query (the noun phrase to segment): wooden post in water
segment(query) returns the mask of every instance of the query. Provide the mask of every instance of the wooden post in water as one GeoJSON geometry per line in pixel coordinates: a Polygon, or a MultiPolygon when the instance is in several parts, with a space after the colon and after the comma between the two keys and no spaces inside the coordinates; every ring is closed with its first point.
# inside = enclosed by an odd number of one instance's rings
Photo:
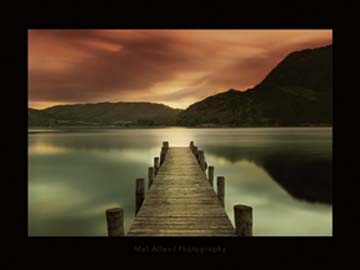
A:
{"type": "Polygon", "coordinates": [[[201,150],[197,153],[199,153],[199,160],[200,168],[203,170],[201,171],[205,171],[205,157],[204,152],[205,151],[201,150]]]}
{"type": "Polygon", "coordinates": [[[163,146],[166,150],[166,153],[169,147],[169,142],[167,141],[163,141],[163,146]]]}
{"type": "Polygon", "coordinates": [[[208,173],[208,179],[212,187],[213,187],[214,177],[214,166],[209,166],[208,173]]]}
{"type": "Polygon", "coordinates": [[[154,169],[153,167],[149,167],[148,170],[148,188],[150,188],[153,182],[154,178],[154,169]]]}
{"type": "Polygon", "coordinates": [[[217,179],[217,191],[218,197],[222,206],[224,207],[224,200],[225,182],[225,178],[222,176],[218,176],[217,179]]]}
{"type": "Polygon", "coordinates": [[[136,216],[141,207],[145,197],[145,182],[144,178],[140,178],[136,179],[136,199],[135,214],[136,216]]]}
{"type": "Polygon", "coordinates": [[[160,167],[164,161],[169,148],[169,142],[167,141],[163,141],[162,144],[160,155],[160,167]]]}
{"type": "Polygon", "coordinates": [[[205,172],[206,171],[208,166],[206,160],[205,156],[205,152],[203,150],[203,171],[205,172]]]}
{"type": "Polygon", "coordinates": [[[123,208],[110,208],[112,209],[107,209],[106,212],[107,226],[108,236],[113,237],[120,236],[124,236],[124,212],[123,208]]]}
{"type": "Polygon", "coordinates": [[[195,145],[193,149],[195,149],[193,151],[194,155],[198,161],[198,147],[196,146],[195,145]]]}
{"type": "Polygon", "coordinates": [[[190,150],[193,151],[194,143],[192,140],[190,143],[190,150]]]}
{"type": "Polygon", "coordinates": [[[160,158],[160,163],[157,170],[156,171],[157,174],[157,171],[162,165],[165,160],[167,152],[168,152],[169,146],[169,142],[167,141],[163,141],[163,146],[161,147],[160,158]]]}
{"type": "Polygon", "coordinates": [[[165,147],[163,147],[165,146],[161,147],[160,158],[160,165],[159,165],[160,167],[163,163],[165,159],[166,153],[167,151],[165,147]]]}
{"type": "Polygon", "coordinates": [[[235,205],[234,208],[235,227],[235,231],[238,236],[252,236],[252,229],[253,225],[252,214],[252,208],[248,206],[244,205],[235,205]]]}
{"type": "Polygon", "coordinates": [[[154,169],[154,175],[156,175],[159,169],[159,157],[154,157],[154,167],[153,165],[154,169]]]}

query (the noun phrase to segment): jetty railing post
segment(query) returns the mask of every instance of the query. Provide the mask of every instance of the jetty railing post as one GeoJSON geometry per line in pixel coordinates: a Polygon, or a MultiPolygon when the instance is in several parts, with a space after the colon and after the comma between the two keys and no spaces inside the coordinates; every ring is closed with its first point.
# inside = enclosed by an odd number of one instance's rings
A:
{"type": "Polygon", "coordinates": [[[169,148],[169,142],[167,141],[163,141],[162,144],[163,146],[161,148],[160,157],[160,161],[159,168],[162,165],[165,160],[165,158],[169,148]]]}
{"type": "Polygon", "coordinates": [[[202,151],[197,152],[199,153],[199,163],[202,170],[205,171],[205,160],[204,151],[200,150],[202,151]]]}
{"type": "Polygon", "coordinates": [[[163,141],[163,146],[165,149],[167,151],[169,147],[169,142],[167,141],[163,141]]]}
{"type": "Polygon", "coordinates": [[[190,143],[190,149],[193,153],[194,142],[192,140],[190,143]]]}
{"type": "Polygon", "coordinates": [[[208,166],[206,160],[205,155],[205,151],[203,151],[203,166],[204,164],[203,168],[204,172],[206,171],[208,166]]]}
{"type": "Polygon", "coordinates": [[[124,236],[124,212],[123,208],[112,208],[106,210],[106,214],[107,226],[108,236],[113,237],[120,236],[124,236]]]}
{"type": "Polygon", "coordinates": [[[244,205],[234,205],[234,209],[235,227],[235,233],[239,236],[252,236],[253,234],[253,228],[252,211],[252,207],[251,207],[244,205]]]}
{"type": "Polygon", "coordinates": [[[154,169],[153,167],[149,167],[148,170],[148,188],[150,188],[153,182],[154,178],[154,169]]]}
{"type": "Polygon", "coordinates": [[[159,169],[159,157],[155,157],[154,160],[154,167],[153,165],[154,169],[154,175],[156,175],[159,169]]]}
{"type": "Polygon", "coordinates": [[[198,147],[196,146],[194,146],[193,151],[194,156],[195,154],[196,159],[198,159],[198,147]]]}
{"type": "Polygon", "coordinates": [[[166,152],[166,148],[165,147],[161,147],[160,158],[160,165],[159,165],[160,167],[163,163],[165,159],[166,152]]]}
{"type": "Polygon", "coordinates": [[[144,178],[137,178],[136,181],[136,197],[135,210],[135,214],[136,216],[141,207],[145,197],[145,182],[144,178]]]}
{"type": "Polygon", "coordinates": [[[222,176],[218,176],[217,179],[217,194],[219,199],[222,206],[224,207],[224,200],[225,182],[225,178],[222,176]]]}
{"type": "Polygon", "coordinates": [[[210,184],[213,188],[214,176],[214,166],[209,166],[208,173],[208,179],[210,183],[210,184]]]}

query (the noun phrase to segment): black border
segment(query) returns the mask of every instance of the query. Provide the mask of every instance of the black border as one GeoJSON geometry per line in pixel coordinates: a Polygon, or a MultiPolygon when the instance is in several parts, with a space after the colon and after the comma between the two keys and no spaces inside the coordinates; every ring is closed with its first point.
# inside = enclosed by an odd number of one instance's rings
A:
{"type": "MultiPolygon", "coordinates": [[[[13,162],[6,179],[10,184],[7,201],[5,208],[9,209],[9,219],[14,222],[6,230],[10,240],[6,246],[5,265],[13,267],[23,263],[27,264],[42,265],[51,262],[48,266],[63,264],[68,268],[75,261],[81,265],[98,263],[104,268],[108,264],[115,264],[119,263],[119,267],[127,267],[121,261],[131,255],[139,259],[133,262],[141,262],[141,257],[154,258],[164,255],[171,257],[181,255],[204,258],[210,261],[218,262],[225,257],[221,254],[208,254],[202,255],[194,252],[189,254],[139,253],[133,251],[135,245],[150,246],[158,245],[166,247],[175,245],[173,244],[198,247],[203,246],[221,246],[228,249],[225,256],[230,256],[242,263],[248,263],[254,266],[258,263],[290,263],[291,258],[302,264],[328,262],[333,255],[337,233],[333,227],[333,237],[262,237],[238,239],[234,238],[129,238],[116,239],[92,237],[61,238],[51,237],[27,237],[27,90],[27,60],[27,29],[86,29],[90,28],[105,29],[262,29],[333,29],[335,39],[337,39],[337,29],[334,23],[334,11],[331,3],[318,7],[313,3],[296,4],[280,0],[280,3],[254,3],[254,9],[245,8],[244,2],[237,7],[225,8],[218,4],[206,6],[202,4],[186,7],[169,2],[165,7],[170,8],[164,12],[148,2],[131,10],[125,10],[123,6],[115,7],[110,4],[96,4],[90,11],[84,9],[84,4],[72,4],[68,6],[61,4],[51,8],[44,2],[30,8],[24,7],[26,15],[19,19],[21,12],[15,8],[11,10],[15,16],[10,20],[13,24],[10,28],[8,48],[6,56],[10,59],[6,66],[11,75],[5,79],[10,79],[11,92],[4,107],[4,117],[11,115],[5,123],[12,131],[9,137],[14,142],[3,146],[7,160],[13,162]]],[[[334,91],[334,99],[341,98],[334,91]]]]}

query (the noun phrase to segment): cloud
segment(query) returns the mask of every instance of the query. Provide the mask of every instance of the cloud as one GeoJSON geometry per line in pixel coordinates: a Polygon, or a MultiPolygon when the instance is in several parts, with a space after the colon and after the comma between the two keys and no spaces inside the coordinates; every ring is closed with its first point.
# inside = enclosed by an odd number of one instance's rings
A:
{"type": "Polygon", "coordinates": [[[287,54],[295,50],[321,46],[332,43],[332,30],[186,30],[29,30],[29,104],[46,104],[115,101],[146,101],[161,102],[186,107],[186,102],[201,99],[208,95],[234,88],[244,90],[260,82],[273,67],[287,54]]]}

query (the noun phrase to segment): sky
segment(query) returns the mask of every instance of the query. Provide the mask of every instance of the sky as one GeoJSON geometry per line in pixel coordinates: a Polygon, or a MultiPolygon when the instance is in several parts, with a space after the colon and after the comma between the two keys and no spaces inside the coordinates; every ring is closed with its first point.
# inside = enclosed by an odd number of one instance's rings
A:
{"type": "Polygon", "coordinates": [[[28,30],[28,102],[29,107],[40,109],[60,104],[94,103],[101,102],[148,102],[161,103],[172,107],[185,109],[190,105],[211,95],[233,89],[244,91],[260,83],[273,68],[291,52],[311,48],[315,48],[332,44],[332,30],[99,30],[28,30]]]}

